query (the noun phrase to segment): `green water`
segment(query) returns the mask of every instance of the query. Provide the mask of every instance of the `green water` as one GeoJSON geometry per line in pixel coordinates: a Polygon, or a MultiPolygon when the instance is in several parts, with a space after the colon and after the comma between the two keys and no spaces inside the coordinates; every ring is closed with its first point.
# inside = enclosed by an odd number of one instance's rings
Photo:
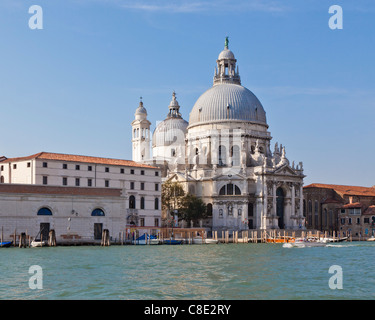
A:
{"type": "Polygon", "coordinates": [[[375,289],[374,267],[375,259],[375,243],[353,242],[326,247],[306,248],[283,248],[281,244],[237,244],[161,246],[62,247],[48,248],[0,248],[0,270],[1,274],[0,291],[2,299],[50,299],[55,300],[76,299],[152,299],[163,300],[167,299],[218,300],[269,299],[375,299],[375,289]],[[333,275],[328,272],[331,265],[339,265],[342,269],[343,289],[330,289],[328,282],[333,275]],[[29,280],[32,275],[28,273],[31,265],[39,265],[42,269],[42,289],[30,289],[29,280]]]}

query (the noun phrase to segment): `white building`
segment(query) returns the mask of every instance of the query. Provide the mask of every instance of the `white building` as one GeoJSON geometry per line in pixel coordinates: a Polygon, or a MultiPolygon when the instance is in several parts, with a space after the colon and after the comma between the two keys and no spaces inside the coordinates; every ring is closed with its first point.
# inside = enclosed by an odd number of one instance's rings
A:
{"type": "Polygon", "coordinates": [[[128,226],[161,226],[161,170],[157,167],[126,160],[42,152],[37,154],[20,158],[2,158],[0,165],[0,226],[7,239],[16,229],[18,234],[27,230],[30,235],[34,236],[43,228],[46,237],[50,229],[54,229],[58,241],[73,235],[86,240],[100,238],[102,229],[108,229],[113,239],[128,226]]]}
{"type": "MultiPolygon", "coordinates": [[[[274,144],[274,152],[271,151],[271,137],[266,119],[266,113],[260,101],[251,91],[241,85],[240,77],[234,54],[228,47],[228,39],[218,57],[212,86],[198,98],[190,113],[189,123],[182,118],[179,105],[174,92],[169,108],[169,112],[166,119],[157,125],[152,138],[152,156],[148,159],[142,156],[146,154],[133,139],[133,159],[142,159],[144,163],[150,163],[160,166],[163,171],[163,180],[181,181],[186,191],[201,197],[207,204],[208,211],[212,214],[212,230],[278,229],[293,229],[304,228],[303,203],[303,170],[302,161],[297,165],[287,160],[285,146],[274,144]]],[[[142,120],[146,123],[148,114],[142,104],[142,120]]],[[[133,124],[133,131],[139,125],[133,124]]],[[[136,117],[139,112],[137,108],[136,117]]]]}

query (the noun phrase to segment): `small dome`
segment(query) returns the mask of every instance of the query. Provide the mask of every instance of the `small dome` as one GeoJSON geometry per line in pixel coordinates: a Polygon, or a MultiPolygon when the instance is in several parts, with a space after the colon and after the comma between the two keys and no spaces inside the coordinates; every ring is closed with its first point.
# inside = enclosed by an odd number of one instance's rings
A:
{"type": "Polygon", "coordinates": [[[138,107],[135,112],[135,115],[143,115],[143,114],[147,115],[147,110],[144,108],[143,103],[141,100],[140,103],[138,107]]]}
{"type": "Polygon", "coordinates": [[[235,59],[234,55],[232,51],[226,48],[219,54],[218,59],[219,60],[228,59],[232,60],[236,60],[235,59]]]}
{"type": "Polygon", "coordinates": [[[152,147],[167,146],[174,144],[175,146],[179,143],[184,144],[185,135],[187,131],[188,123],[187,121],[181,118],[175,118],[171,117],[166,119],[158,124],[153,134],[152,141],[152,147]]]}

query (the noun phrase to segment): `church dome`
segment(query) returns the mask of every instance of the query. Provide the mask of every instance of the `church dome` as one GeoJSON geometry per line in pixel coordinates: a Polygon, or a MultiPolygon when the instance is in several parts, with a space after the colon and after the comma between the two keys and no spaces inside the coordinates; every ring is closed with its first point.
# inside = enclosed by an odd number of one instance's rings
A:
{"type": "Polygon", "coordinates": [[[175,92],[173,92],[171,101],[169,107],[169,112],[166,119],[159,123],[155,129],[153,134],[152,141],[152,147],[168,146],[172,144],[184,144],[185,135],[188,126],[188,122],[182,118],[181,114],[179,111],[180,107],[176,98],[175,92]]]}
{"type": "Polygon", "coordinates": [[[174,144],[174,145],[178,145],[180,142],[184,145],[185,134],[187,130],[188,125],[187,121],[181,118],[168,118],[163,121],[159,123],[154,131],[152,139],[152,147],[167,146],[174,144]]]}
{"type": "Polygon", "coordinates": [[[227,121],[253,122],[267,125],[266,120],[266,114],[261,103],[255,95],[251,91],[244,87],[237,84],[224,83],[216,85],[209,89],[200,96],[196,102],[190,114],[189,123],[189,127],[202,124],[227,121]]]}
{"type": "Polygon", "coordinates": [[[135,112],[135,114],[134,114],[136,119],[139,120],[146,119],[147,117],[147,111],[145,107],[144,108],[143,103],[144,102],[140,101],[139,105],[135,112]]]}

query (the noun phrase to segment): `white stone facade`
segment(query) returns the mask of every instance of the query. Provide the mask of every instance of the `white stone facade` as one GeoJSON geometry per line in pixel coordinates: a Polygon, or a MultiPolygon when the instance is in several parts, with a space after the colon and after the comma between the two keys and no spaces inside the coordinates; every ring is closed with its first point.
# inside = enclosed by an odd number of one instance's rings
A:
{"type": "MultiPolygon", "coordinates": [[[[276,143],[272,153],[271,148],[271,137],[266,120],[266,114],[261,103],[251,91],[241,85],[237,62],[226,41],[226,47],[219,55],[214,77],[213,86],[201,95],[193,107],[189,119],[188,126],[180,130],[174,125],[168,125],[170,137],[168,143],[163,143],[158,124],[153,137],[153,160],[148,162],[159,165],[163,170],[163,180],[180,181],[187,192],[195,194],[203,199],[212,213],[212,230],[282,229],[297,229],[304,228],[305,224],[303,213],[303,166],[301,162],[297,165],[287,159],[285,147],[276,143]]],[[[168,118],[161,123],[165,129],[168,118]]]]}

